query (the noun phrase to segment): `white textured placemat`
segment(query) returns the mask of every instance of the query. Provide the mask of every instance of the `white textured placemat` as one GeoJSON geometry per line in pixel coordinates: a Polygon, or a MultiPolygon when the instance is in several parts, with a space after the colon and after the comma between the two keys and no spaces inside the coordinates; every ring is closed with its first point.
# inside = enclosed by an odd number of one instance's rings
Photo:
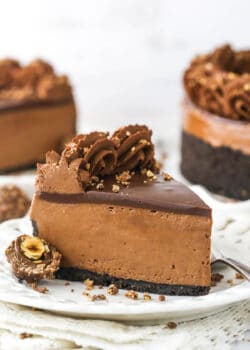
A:
{"type": "Polygon", "coordinates": [[[165,321],[157,325],[137,326],[108,321],[82,320],[63,317],[54,315],[40,311],[35,311],[28,308],[10,304],[6,304],[0,303],[0,349],[34,349],[39,345],[38,349],[76,349],[74,348],[111,350],[124,349],[132,350],[139,349],[156,349],[185,350],[192,349],[203,350],[214,349],[223,350],[232,349],[232,342],[244,340],[247,345],[250,340],[244,336],[245,331],[250,329],[250,300],[240,305],[235,306],[223,312],[210,317],[195,321],[179,323],[175,329],[169,329],[165,321]],[[21,340],[20,334],[27,332],[33,336],[21,340]]]}

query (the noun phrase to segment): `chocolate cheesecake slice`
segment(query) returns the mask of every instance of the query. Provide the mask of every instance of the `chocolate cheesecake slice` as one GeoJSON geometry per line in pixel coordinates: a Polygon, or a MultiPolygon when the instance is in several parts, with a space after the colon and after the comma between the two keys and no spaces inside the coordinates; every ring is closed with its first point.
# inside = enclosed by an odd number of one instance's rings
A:
{"type": "Polygon", "coordinates": [[[181,170],[185,177],[192,182],[203,185],[213,192],[234,198],[245,200],[250,198],[250,51],[234,51],[228,44],[208,54],[196,57],[184,74],[184,87],[187,95],[183,103],[182,155],[181,170]]]}
{"type": "Polygon", "coordinates": [[[0,60],[0,146],[1,150],[0,157],[0,172],[4,172],[34,166],[37,161],[43,160],[47,151],[51,149],[61,151],[65,142],[70,140],[75,132],[75,126],[76,112],[71,87],[66,76],[60,76],[56,75],[51,65],[41,60],[36,60],[25,66],[21,66],[19,62],[10,59],[0,60]]]}
{"type": "Polygon", "coordinates": [[[145,126],[134,125],[119,129],[112,137],[100,132],[76,136],[60,155],[52,151],[47,154],[46,163],[38,165],[36,188],[30,215],[35,227],[34,234],[47,241],[58,249],[63,256],[61,267],[57,274],[58,278],[70,280],[83,280],[89,277],[98,284],[107,285],[114,283],[120,288],[174,295],[202,295],[208,293],[210,286],[210,254],[211,210],[201,199],[188,188],[172,179],[168,174],[159,174],[154,156],[154,147],[151,141],[151,131],[145,126]]]}

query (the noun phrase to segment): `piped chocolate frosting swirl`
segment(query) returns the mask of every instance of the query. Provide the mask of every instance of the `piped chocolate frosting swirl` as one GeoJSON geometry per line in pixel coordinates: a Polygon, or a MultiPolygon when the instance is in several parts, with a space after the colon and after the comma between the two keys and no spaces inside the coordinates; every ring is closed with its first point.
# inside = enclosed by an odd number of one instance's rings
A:
{"type": "MultiPolygon", "coordinates": [[[[71,142],[67,144],[61,155],[53,151],[46,153],[46,164],[38,164],[38,168],[36,184],[37,191],[42,192],[73,193],[77,193],[88,190],[89,187],[98,182],[103,182],[106,175],[116,175],[125,171],[138,172],[144,169],[150,170],[155,173],[158,172],[154,155],[154,146],[151,140],[152,131],[143,125],[130,125],[119,129],[110,137],[108,133],[100,132],[93,132],[89,134],[75,136],[71,142]]],[[[102,183],[99,188],[103,187],[102,183]]]]}
{"type": "Polygon", "coordinates": [[[114,134],[111,139],[116,144],[117,152],[117,159],[116,172],[122,172],[128,170],[142,169],[145,168],[151,169],[155,165],[154,156],[154,147],[151,141],[151,137],[152,133],[146,126],[142,125],[132,125],[118,129],[114,134]]]}
{"type": "Polygon", "coordinates": [[[93,132],[86,135],[78,135],[73,138],[72,142],[68,144],[62,154],[69,162],[76,161],[79,163],[79,167],[88,171],[90,176],[99,176],[106,175],[112,173],[116,164],[117,158],[117,154],[114,143],[109,139],[107,133],[99,132],[93,132]]]}
{"type": "Polygon", "coordinates": [[[35,283],[42,279],[53,279],[55,273],[59,268],[61,259],[61,255],[54,247],[44,240],[36,237],[32,237],[27,235],[22,235],[16,238],[6,250],[7,261],[11,264],[14,275],[19,279],[27,281],[29,283],[35,283]]]}
{"type": "Polygon", "coordinates": [[[189,67],[184,74],[184,86],[187,94],[192,101],[197,105],[211,112],[230,119],[250,121],[249,87],[250,77],[250,51],[234,51],[229,44],[215,49],[212,53],[196,57],[191,63],[189,67]]]}
{"type": "Polygon", "coordinates": [[[72,98],[71,87],[66,76],[60,76],[56,75],[51,65],[44,61],[39,59],[33,61],[25,66],[21,66],[19,62],[11,59],[0,60],[0,102],[23,101],[57,101],[72,98]]]}

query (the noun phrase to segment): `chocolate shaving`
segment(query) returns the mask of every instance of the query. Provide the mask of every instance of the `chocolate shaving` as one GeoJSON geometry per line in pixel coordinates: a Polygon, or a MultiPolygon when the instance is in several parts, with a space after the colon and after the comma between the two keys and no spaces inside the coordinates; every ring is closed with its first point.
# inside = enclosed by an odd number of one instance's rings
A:
{"type": "Polygon", "coordinates": [[[44,240],[36,237],[32,237],[27,235],[20,235],[16,240],[12,241],[11,245],[6,249],[5,253],[7,257],[8,262],[11,264],[13,273],[18,279],[27,281],[29,283],[35,283],[43,279],[53,279],[55,273],[59,268],[61,259],[61,255],[54,247],[44,240]]]}
{"type": "Polygon", "coordinates": [[[190,66],[186,71],[184,75],[184,86],[188,96],[197,105],[213,113],[229,118],[239,120],[250,120],[250,84],[250,51],[235,51],[227,44],[222,47],[218,48],[212,53],[207,55],[199,56],[193,60],[190,66]]]}

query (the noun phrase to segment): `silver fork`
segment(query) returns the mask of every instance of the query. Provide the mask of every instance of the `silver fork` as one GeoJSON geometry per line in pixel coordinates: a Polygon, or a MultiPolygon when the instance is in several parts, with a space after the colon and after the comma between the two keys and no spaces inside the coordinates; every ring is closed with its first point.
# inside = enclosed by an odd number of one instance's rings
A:
{"type": "Polygon", "coordinates": [[[249,281],[250,281],[250,266],[248,266],[239,261],[229,257],[224,256],[221,251],[217,250],[219,249],[212,248],[211,260],[211,264],[213,264],[217,262],[221,262],[232,268],[238,272],[246,279],[249,281]]]}

